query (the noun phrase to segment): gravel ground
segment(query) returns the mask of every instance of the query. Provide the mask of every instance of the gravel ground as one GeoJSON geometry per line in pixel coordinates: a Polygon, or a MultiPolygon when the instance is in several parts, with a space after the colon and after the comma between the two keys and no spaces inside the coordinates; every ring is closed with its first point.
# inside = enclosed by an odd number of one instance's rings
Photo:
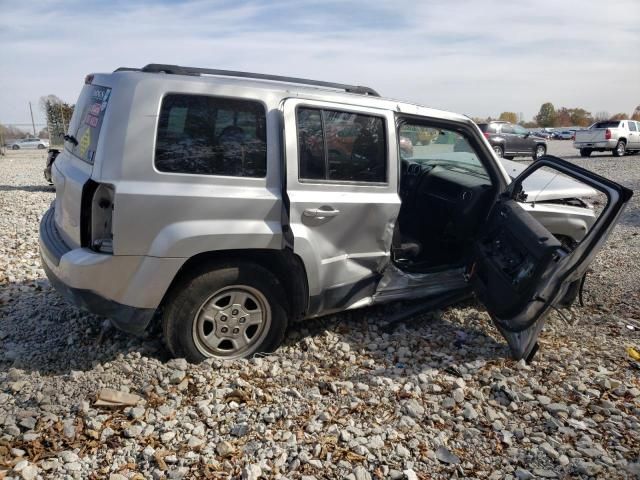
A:
{"type": "MultiPolygon", "coordinates": [[[[81,312],[61,299],[50,286],[40,266],[37,243],[38,221],[55,196],[42,177],[44,153],[11,152],[0,160],[0,478],[281,478],[474,478],[634,478],[640,476],[640,364],[629,360],[625,347],[640,346],[640,208],[636,195],[595,263],[585,291],[586,307],[572,309],[565,320],[553,313],[540,339],[541,349],[532,365],[507,359],[507,348],[483,309],[473,302],[417,318],[413,323],[385,330],[384,316],[397,306],[361,310],[308,322],[292,328],[285,345],[271,356],[231,362],[208,361],[198,366],[169,359],[156,330],[136,339],[110,329],[104,319],[81,312]],[[96,398],[103,387],[134,394],[131,406],[118,408],[96,405],[96,398]]],[[[619,159],[596,154],[590,159],[577,158],[570,142],[554,141],[550,151],[640,191],[640,154],[619,159]]]]}

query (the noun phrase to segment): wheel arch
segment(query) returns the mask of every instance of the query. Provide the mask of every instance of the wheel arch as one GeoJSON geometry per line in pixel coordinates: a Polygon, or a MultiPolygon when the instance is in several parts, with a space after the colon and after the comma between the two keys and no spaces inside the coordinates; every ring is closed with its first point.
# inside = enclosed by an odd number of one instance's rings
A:
{"type": "Polygon", "coordinates": [[[199,253],[189,258],[177,272],[164,295],[158,308],[162,308],[166,303],[170,295],[181,283],[198,269],[202,269],[204,265],[208,265],[212,268],[221,263],[248,262],[258,265],[273,273],[280,282],[284,290],[286,307],[290,320],[295,321],[304,317],[307,311],[309,298],[307,274],[302,260],[288,248],[282,250],[266,249],[245,249],[208,251],[199,253]]]}

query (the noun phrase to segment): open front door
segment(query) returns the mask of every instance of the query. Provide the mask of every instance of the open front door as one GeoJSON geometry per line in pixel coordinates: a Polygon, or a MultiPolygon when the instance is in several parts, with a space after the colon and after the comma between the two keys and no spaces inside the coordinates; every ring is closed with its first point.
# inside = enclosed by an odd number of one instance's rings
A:
{"type": "Polygon", "coordinates": [[[545,156],[524,170],[497,201],[475,246],[475,261],[470,270],[471,282],[479,298],[485,305],[498,329],[505,336],[515,359],[531,358],[537,348],[537,340],[548,311],[562,300],[570,285],[582,277],[614,226],[633,192],[611,181],[556,157],[545,156]],[[518,201],[534,202],[544,191],[567,181],[567,177],[592,188],[598,192],[597,198],[586,200],[593,202],[597,218],[580,241],[570,245],[555,237],[519,205],[518,201]]]}

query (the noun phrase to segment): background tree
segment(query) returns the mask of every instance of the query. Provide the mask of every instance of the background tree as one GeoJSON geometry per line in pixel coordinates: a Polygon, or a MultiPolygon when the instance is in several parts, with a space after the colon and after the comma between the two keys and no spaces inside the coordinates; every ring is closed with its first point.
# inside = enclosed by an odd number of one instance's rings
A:
{"type": "Polygon", "coordinates": [[[512,123],[517,123],[518,119],[518,115],[514,112],[502,112],[499,117],[499,120],[504,121],[506,121],[512,123]]]}
{"type": "Polygon", "coordinates": [[[612,116],[611,116],[609,120],[616,121],[623,120],[627,118],[627,114],[625,113],[618,113],[612,116]]]}
{"type": "Polygon", "coordinates": [[[565,107],[562,107],[556,111],[554,126],[563,127],[567,127],[572,125],[571,115],[570,110],[565,107]]]}
{"type": "Polygon", "coordinates": [[[640,121],[640,105],[638,105],[632,114],[631,119],[638,121],[640,121]]]}
{"type": "Polygon", "coordinates": [[[45,113],[52,143],[61,143],[61,138],[66,132],[73,112],[74,106],[66,103],[56,96],[54,95],[48,95],[40,98],[40,105],[45,113]]]}
{"type": "Polygon", "coordinates": [[[538,114],[535,117],[537,124],[542,127],[554,127],[556,119],[556,114],[555,109],[552,103],[546,101],[541,107],[538,114]]]}
{"type": "Polygon", "coordinates": [[[608,111],[600,111],[596,113],[595,118],[596,121],[603,121],[608,120],[610,116],[608,111]]]}
{"type": "Polygon", "coordinates": [[[11,125],[4,125],[0,124],[0,135],[4,141],[13,140],[27,137],[29,134],[25,131],[21,129],[11,125]]]}
{"type": "Polygon", "coordinates": [[[591,113],[582,108],[573,108],[569,110],[572,126],[578,126],[585,127],[590,125],[594,122],[591,113]]]}

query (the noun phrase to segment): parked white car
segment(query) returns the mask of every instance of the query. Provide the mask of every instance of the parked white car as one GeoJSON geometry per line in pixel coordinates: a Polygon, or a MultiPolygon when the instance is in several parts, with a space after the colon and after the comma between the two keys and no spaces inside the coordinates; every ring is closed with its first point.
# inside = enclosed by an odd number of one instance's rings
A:
{"type": "Polygon", "coordinates": [[[616,120],[614,121],[604,121],[595,123],[586,130],[576,132],[574,143],[574,147],[580,150],[581,157],[589,157],[593,151],[603,152],[606,151],[611,151],[613,156],[619,157],[624,156],[627,152],[640,151],[640,122],[629,120],[616,120]]]}
{"type": "Polygon", "coordinates": [[[23,139],[17,140],[8,144],[8,148],[15,150],[24,149],[44,149],[49,147],[49,141],[44,139],[36,138],[25,138],[23,139]]]}

